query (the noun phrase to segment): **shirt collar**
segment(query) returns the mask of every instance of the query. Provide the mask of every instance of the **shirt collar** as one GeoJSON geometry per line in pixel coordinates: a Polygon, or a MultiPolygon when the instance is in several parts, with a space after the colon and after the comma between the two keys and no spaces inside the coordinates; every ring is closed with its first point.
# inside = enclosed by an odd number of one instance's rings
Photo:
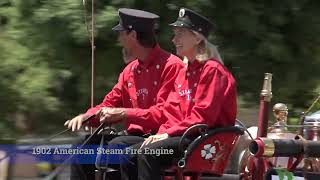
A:
{"type": "Polygon", "coordinates": [[[147,56],[144,61],[137,60],[139,61],[139,65],[141,65],[141,66],[146,68],[147,67],[151,66],[159,56],[160,51],[161,53],[161,49],[159,45],[160,44],[156,44],[156,45],[147,56]]]}

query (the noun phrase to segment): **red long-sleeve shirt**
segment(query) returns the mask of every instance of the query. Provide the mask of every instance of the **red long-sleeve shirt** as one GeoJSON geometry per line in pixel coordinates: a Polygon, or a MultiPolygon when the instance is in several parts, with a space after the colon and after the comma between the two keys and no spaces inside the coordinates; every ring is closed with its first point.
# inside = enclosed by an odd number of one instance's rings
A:
{"type": "MultiPolygon", "coordinates": [[[[179,72],[183,67],[184,65],[179,58],[163,50],[157,45],[150,53],[144,61],[135,60],[126,66],[125,68],[118,78],[118,83],[113,88],[105,97],[102,103],[90,109],[86,112],[86,115],[91,115],[95,113],[103,107],[120,107],[127,108],[127,119],[125,125],[126,129],[131,133],[137,132],[142,133],[157,132],[158,128],[163,122],[164,118],[161,118],[163,106],[170,92],[173,88],[175,80],[179,72]]],[[[96,126],[99,124],[98,119],[92,119],[91,125],[96,126]]]]}
{"type": "Polygon", "coordinates": [[[164,113],[165,123],[161,125],[157,134],[168,133],[169,136],[178,136],[183,134],[190,126],[201,123],[207,124],[211,127],[233,126],[235,122],[237,110],[236,88],[235,81],[232,75],[222,64],[215,60],[209,60],[203,63],[196,60],[189,64],[188,67],[181,70],[175,82],[174,91],[169,95],[168,100],[164,106],[164,113]]]}

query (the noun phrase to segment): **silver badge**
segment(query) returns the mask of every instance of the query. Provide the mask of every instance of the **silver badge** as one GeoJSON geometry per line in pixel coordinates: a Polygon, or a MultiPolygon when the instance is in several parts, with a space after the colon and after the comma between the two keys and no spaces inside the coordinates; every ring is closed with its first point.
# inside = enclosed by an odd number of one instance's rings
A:
{"type": "Polygon", "coordinates": [[[183,17],[185,14],[185,9],[180,9],[179,13],[179,17],[183,17]]]}

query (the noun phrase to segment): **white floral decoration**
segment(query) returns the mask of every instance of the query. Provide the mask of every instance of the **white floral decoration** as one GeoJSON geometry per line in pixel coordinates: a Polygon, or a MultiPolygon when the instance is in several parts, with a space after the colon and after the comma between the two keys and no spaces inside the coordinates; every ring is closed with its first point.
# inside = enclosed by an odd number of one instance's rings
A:
{"type": "Polygon", "coordinates": [[[214,156],[212,155],[216,153],[216,147],[211,145],[212,144],[206,144],[205,146],[204,144],[204,148],[205,149],[201,150],[201,157],[207,160],[208,159],[212,158],[214,156]]]}

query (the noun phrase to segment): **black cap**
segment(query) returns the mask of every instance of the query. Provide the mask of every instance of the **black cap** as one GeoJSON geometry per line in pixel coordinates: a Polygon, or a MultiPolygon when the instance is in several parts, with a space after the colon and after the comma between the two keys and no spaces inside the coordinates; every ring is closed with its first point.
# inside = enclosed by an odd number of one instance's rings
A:
{"type": "Polygon", "coordinates": [[[112,28],[113,31],[136,30],[134,31],[141,32],[152,32],[155,28],[155,22],[158,17],[159,19],[159,16],[155,14],[141,10],[124,8],[120,8],[118,12],[119,12],[119,18],[120,16],[119,24],[112,28]]]}
{"type": "Polygon", "coordinates": [[[191,29],[198,32],[202,34],[206,37],[208,37],[210,31],[215,29],[216,28],[214,24],[210,22],[207,18],[189,9],[185,8],[181,8],[179,12],[179,16],[178,18],[174,23],[170,24],[171,26],[178,27],[182,27],[186,28],[191,29]]]}

